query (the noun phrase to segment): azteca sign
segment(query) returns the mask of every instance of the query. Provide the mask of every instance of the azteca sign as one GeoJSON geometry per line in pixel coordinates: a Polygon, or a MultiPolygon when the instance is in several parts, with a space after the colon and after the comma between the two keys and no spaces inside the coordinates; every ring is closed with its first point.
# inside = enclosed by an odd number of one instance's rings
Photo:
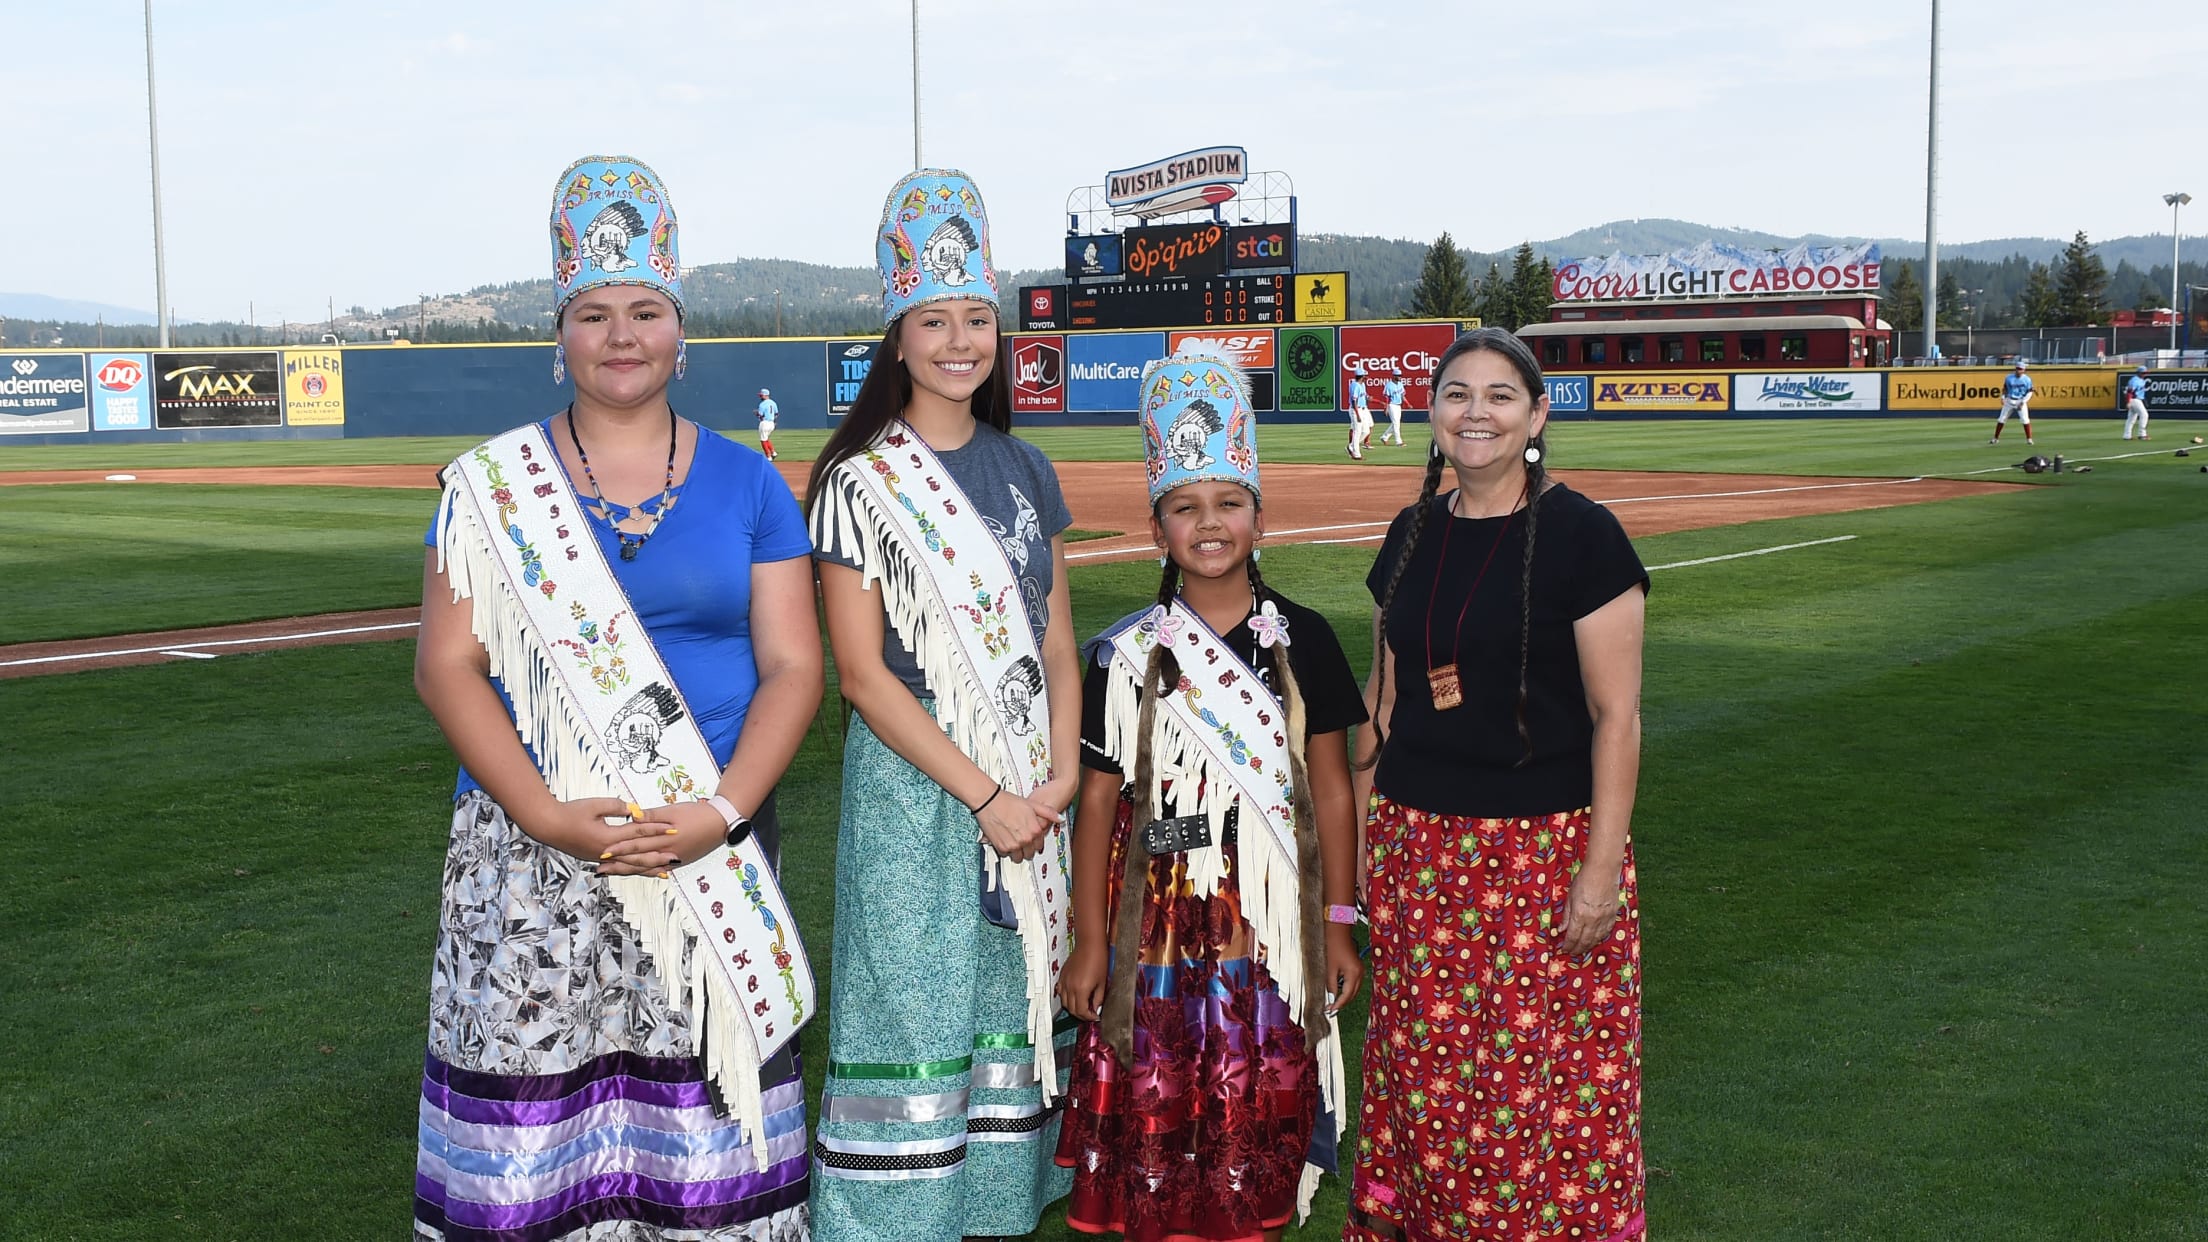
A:
{"type": "Polygon", "coordinates": [[[1877,294],[1880,288],[1880,247],[1875,243],[1846,247],[1804,245],[1785,250],[1748,250],[1707,241],[1693,249],[1658,255],[1617,255],[1568,261],[1555,268],[1553,296],[1559,302],[1590,302],[1685,297],[1724,298],[1780,294],[1835,293],[1877,294]]]}
{"type": "Polygon", "coordinates": [[[1242,147],[1215,147],[1191,151],[1141,165],[1109,172],[1106,177],[1106,205],[1127,215],[1154,216],[1225,201],[1234,196],[1234,186],[1247,181],[1247,155],[1242,147]]]}

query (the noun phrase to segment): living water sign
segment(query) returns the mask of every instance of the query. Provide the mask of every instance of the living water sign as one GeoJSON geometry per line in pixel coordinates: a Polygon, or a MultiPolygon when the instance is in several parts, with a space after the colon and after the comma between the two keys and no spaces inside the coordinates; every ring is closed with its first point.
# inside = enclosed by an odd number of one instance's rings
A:
{"type": "Polygon", "coordinates": [[[1737,376],[1734,386],[1736,412],[1762,412],[1825,410],[1859,412],[1883,409],[1883,376],[1877,373],[1855,372],[1821,372],[1817,373],[1748,373],[1737,376]]]}

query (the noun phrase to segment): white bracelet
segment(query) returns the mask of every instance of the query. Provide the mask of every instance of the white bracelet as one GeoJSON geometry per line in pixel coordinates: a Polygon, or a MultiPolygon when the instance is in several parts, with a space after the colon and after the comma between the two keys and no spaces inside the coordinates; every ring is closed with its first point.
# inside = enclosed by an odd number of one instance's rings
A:
{"type": "Polygon", "coordinates": [[[738,812],[733,803],[723,796],[716,793],[704,800],[724,817],[724,828],[732,827],[745,817],[738,812]]]}

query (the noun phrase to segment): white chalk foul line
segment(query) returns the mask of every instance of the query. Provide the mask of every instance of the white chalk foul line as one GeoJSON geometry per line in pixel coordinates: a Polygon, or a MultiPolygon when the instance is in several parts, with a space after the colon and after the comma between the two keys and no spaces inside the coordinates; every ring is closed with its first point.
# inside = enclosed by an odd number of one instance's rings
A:
{"type": "Polygon", "coordinates": [[[176,649],[163,649],[160,654],[172,657],[211,660],[219,657],[214,653],[176,649]]]}
{"type": "Polygon", "coordinates": [[[1733,553],[1647,567],[1649,572],[1701,565],[1855,540],[1857,536],[1847,535],[1816,540],[1780,545],[1733,553]]]}
{"type": "MultiPolygon", "coordinates": [[[[242,646],[260,644],[285,643],[316,638],[345,636],[417,628],[419,621],[245,638],[214,640],[189,644],[192,648],[242,646]]],[[[135,648],[89,651],[19,659],[0,662],[0,668],[77,661],[144,654],[156,654],[211,659],[216,657],[202,652],[181,650],[176,644],[135,648]]]]}

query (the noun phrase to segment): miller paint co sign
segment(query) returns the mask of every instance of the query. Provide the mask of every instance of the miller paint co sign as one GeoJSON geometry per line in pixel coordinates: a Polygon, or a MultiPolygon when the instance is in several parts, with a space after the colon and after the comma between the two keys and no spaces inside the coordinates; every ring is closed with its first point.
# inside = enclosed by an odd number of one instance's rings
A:
{"type": "Polygon", "coordinates": [[[1149,218],[1224,202],[1235,196],[1237,186],[1247,181],[1247,154],[1242,147],[1225,146],[1199,149],[1106,174],[1106,204],[1120,214],[1149,218]]]}

